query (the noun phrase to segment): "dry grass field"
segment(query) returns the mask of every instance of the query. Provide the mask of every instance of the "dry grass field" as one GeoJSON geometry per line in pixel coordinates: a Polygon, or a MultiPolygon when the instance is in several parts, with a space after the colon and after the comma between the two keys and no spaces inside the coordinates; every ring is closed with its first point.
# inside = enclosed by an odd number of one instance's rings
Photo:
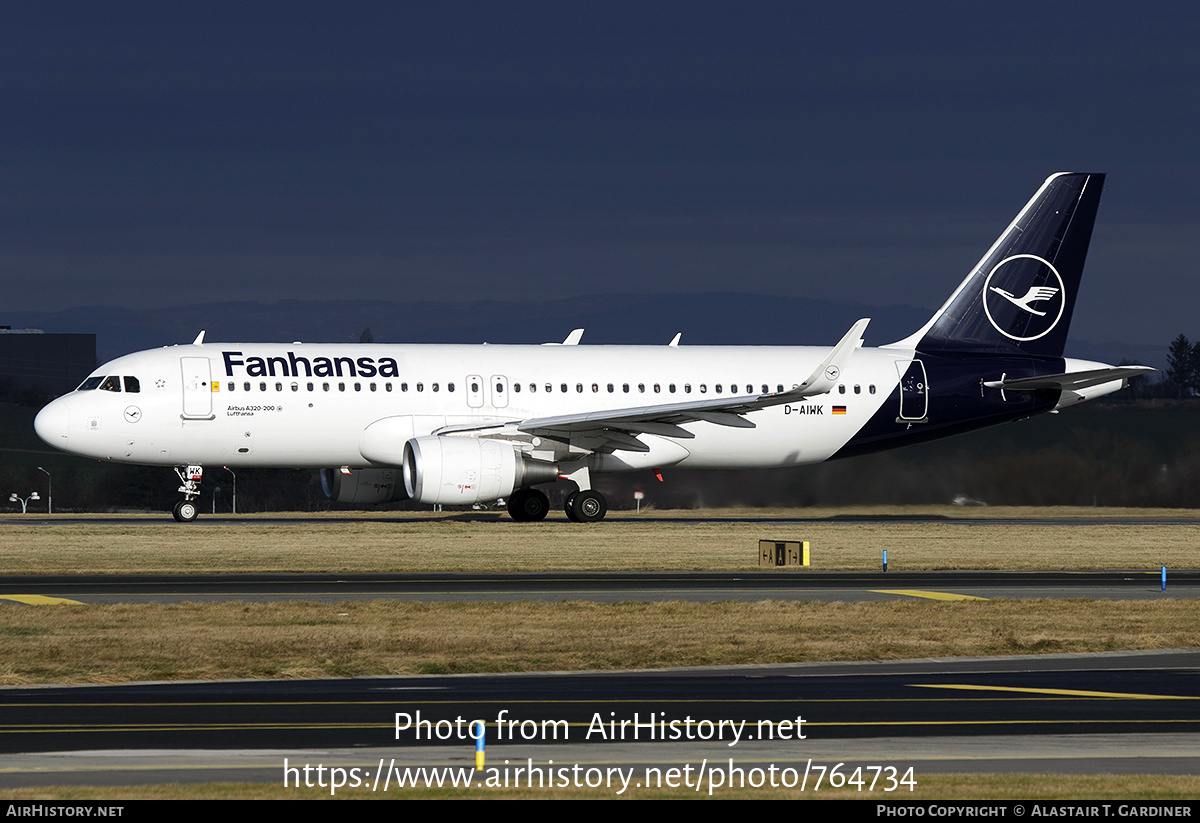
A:
{"type": "Polygon", "coordinates": [[[72,522],[72,517],[8,516],[0,519],[0,574],[115,573],[641,570],[735,570],[756,568],[759,539],[807,540],[811,544],[814,569],[875,569],[887,548],[892,569],[998,569],[1193,568],[1200,564],[1200,518],[1194,510],[931,508],[914,509],[830,510],[754,510],[754,518],[814,518],[804,523],[772,523],[735,520],[746,511],[619,513],[599,525],[579,526],[559,517],[535,524],[516,524],[503,515],[390,515],[329,522],[307,517],[286,524],[256,516],[239,517],[236,523],[176,524],[164,515],[149,515],[145,524],[114,521],[111,525],[72,522]],[[1141,516],[1195,518],[1193,525],[1103,524],[1103,518],[1141,516]],[[1012,525],[910,522],[912,517],[1015,518],[1012,525]],[[1101,525],[1042,525],[1037,517],[1101,518],[1101,525]],[[855,522],[857,516],[884,516],[887,522],[855,522]]]}
{"type": "Polygon", "coordinates": [[[1200,646],[1200,600],[1094,601],[1083,600],[832,603],[762,601],[757,603],[595,602],[416,603],[379,600],[341,603],[210,603],[0,607],[0,685],[254,678],[303,678],[522,671],[612,670],[849,660],[885,660],[938,657],[1157,649],[1200,646]]]}

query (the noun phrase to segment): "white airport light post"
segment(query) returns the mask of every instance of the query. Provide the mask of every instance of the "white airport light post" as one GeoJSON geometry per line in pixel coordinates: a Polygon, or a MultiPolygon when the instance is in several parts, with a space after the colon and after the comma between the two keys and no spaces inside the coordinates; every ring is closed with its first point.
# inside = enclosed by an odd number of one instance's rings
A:
{"type": "Polygon", "coordinates": [[[236,515],[236,475],[233,470],[229,469],[228,466],[222,466],[223,469],[230,473],[233,479],[232,496],[232,514],[236,515]]]}
{"type": "Polygon", "coordinates": [[[36,491],[34,491],[26,498],[19,497],[16,493],[12,493],[9,498],[10,502],[20,502],[22,507],[22,512],[24,515],[27,511],[27,506],[30,501],[40,500],[40,497],[36,491]]]}
{"type": "Polygon", "coordinates": [[[42,467],[38,466],[37,470],[47,475],[48,491],[48,514],[52,514],[52,479],[50,473],[42,467]]]}

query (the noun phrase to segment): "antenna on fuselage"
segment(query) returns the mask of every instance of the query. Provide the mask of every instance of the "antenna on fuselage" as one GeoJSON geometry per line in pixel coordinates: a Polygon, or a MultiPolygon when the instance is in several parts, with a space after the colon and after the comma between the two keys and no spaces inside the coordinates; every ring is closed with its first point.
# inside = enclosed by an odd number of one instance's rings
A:
{"type": "Polygon", "coordinates": [[[191,345],[202,345],[204,341],[205,330],[201,330],[191,345]]]}
{"type": "Polygon", "coordinates": [[[565,339],[560,343],[544,343],[541,345],[556,346],[560,345],[565,346],[573,346],[578,345],[583,335],[585,330],[580,328],[571,331],[565,339]]]}

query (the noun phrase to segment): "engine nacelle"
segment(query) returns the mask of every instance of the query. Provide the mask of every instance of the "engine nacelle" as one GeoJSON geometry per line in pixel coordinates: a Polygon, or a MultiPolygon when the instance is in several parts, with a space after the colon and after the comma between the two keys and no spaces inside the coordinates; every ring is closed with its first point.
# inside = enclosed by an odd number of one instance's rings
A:
{"type": "Polygon", "coordinates": [[[349,469],[347,474],[341,469],[321,469],[320,474],[322,487],[327,497],[342,503],[369,504],[378,504],[403,500],[407,498],[400,470],[391,468],[383,469],[369,468],[371,469],[349,469]]]}
{"type": "Polygon", "coordinates": [[[403,471],[405,489],[411,499],[427,504],[464,505],[492,501],[511,494],[515,488],[554,480],[558,474],[558,465],[525,458],[506,442],[474,438],[428,436],[410,439],[404,446],[403,471]]]}

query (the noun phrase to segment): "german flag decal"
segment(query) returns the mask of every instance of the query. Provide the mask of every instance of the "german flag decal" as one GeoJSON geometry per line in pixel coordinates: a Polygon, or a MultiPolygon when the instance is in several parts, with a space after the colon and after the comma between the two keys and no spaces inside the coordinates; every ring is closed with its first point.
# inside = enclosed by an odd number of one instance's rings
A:
{"type": "Polygon", "coordinates": [[[832,415],[845,415],[847,406],[832,406],[832,415]]]}

